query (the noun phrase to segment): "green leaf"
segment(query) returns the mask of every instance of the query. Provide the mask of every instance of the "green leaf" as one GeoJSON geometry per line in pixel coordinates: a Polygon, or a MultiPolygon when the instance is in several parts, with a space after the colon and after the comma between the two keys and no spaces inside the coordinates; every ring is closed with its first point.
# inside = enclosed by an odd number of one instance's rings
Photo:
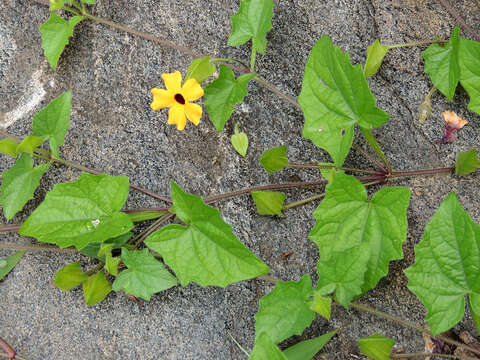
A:
{"type": "Polygon", "coordinates": [[[224,287],[232,283],[256,277],[268,273],[269,269],[266,265],[244,246],[232,232],[232,228],[221,219],[218,209],[205,205],[201,197],[185,193],[179,186],[172,182],[171,187],[172,198],[176,214],[187,226],[169,225],[164,227],[147,238],[145,242],[148,247],[161,254],[165,262],[175,273],[183,287],[193,281],[202,286],[212,285],[224,287]]]}
{"type": "Polygon", "coordinates": [[[51,11],[55,11],[62,8],[64,5],[64,0],[50,0],[50,6],[49,10],[51,11]]]}
{"type": "Polygon", "coordinates": [[[127,214],[133,222],[142,222],[148,220],[156,219],[161,217],[167,213],[163,211],[142,211],[144,212],[127,213],[127,214]]]}
{"type": "Polygon", "coordinates": [[[248,82],[255,77],[255,74],[246,74],[239,76],[236,80],[232,70],[228,67],[224,65],[220,65],[220,73],[218,78],[207,86],[204,91],[205,97],[205,106],[207,109],[211,120],[218,132],[221,132],[234,110],[234,105],[242,102],[244,98],[248,93],[247,88],[248,82]]]}
{"type": "Polygon", "coordinates": [[[95,0],[81,0],[82,3],[86,4],[93,5],[95,4],[95,0]]]}
{"type": "Polygon", "coordinates": [[[41,137],[45,140],[49,139],[50,148],[54,156],[58,157],[59,146],[63,145],[65,136],[69,127],[70,123],[69,121],[70,115],[72,92],[71,91],[67,91],[52,101],[44,108],[34,115],[32,126],[34,135],[41,137]]]}
{"type": "Polygon", "coordinates": [[[6,154],[11,156],[13,157],[17,157],[17,153],[16,151],[17,147],[17,143],[13,140],[9,138],[4,139],[0,140],[0,153],[6,154]]]}
{"type": "Polygon", "coordinates": [[[18,251],[5,259],[1,259],[2,265],[1,267],[0,265],[0,280],[1,280],[13,269],[23,256],[25,253],[25,251],[18,251]]]}
{"type": "Polygon", "coordinates": [[[347,309],[352,299],[358,295],[363,293],[362,287],[365,283],[365,274],[368,269],[368,265],[370,254],[369,244],[361,244],[348,249],[348,251],[333,251],[328,258],[321,257],[317,267],[317,272],[319,276],[317,291],[319,295],[326,295],[335,291],[335,299],[347,309]]]}
{"type": "Polygon", "coordinates": [[[342,305],[347,306],[350,299],[375,287],[378,281],[387,274],[389,261],[403,258],[402,245],[406,238],[407,226],[406,211],[408,207],[410,198],[410,190],[405,187],[385,187],[378,192],[368,201],[365,187],[354,177],[338,172],[331,183],[327,185],[325,198],[317,208],[313,214],[317,221],[309,236],[319,247],[320,259],[318,264],[319,280],[319,287],[325,287],[329,286],[332,290],[339,286],[345,287],[340,295],[336,294],[342,305]]]}
{"type": "Polygon", "coordinates": [[[456,167],[455,171],[457,176],[462,176],[473,172],[480,167],[480,161],[478,156],[478,152],[476,149],[472,149],[458,154],[457,156],[455,165],[456,167]]]}
{"type": "Polygon", "coordinates": [[[266,39],[266,35],[272,28],[271,21],[273,17],[273,12],[274,2],[271,0],[242,0],[238,12],[232,16],[232,31],[227,42],[229,46],[237,46],[243,44],[252,39],[252,48],[253,48],[260,53],[265,53],[267,40],[266,39]]]}
{"type": "Polygon", "coordinates": [[[477,328],[477,331],[480,332],[480,294],[476,293],[471,293],[469,296],[469,305],[471,314],[477,328]]]}
{"type": "Polygon", "coordinates": [[[248,359],[251,360],[287,360],[287,358],[280,350],[270,338],[267,333],[260,333],[256,338],[254,347],[248,359]]]}
{"type": "Polygon", "coordinates": [[[88,277],[82,270],[78,262],[74,262],[60,269],[56,274],[54,279],[54,283],[57,287],[66,292],[78,286],[88,279],[88,277]]]}
{"type": "Polygon", "coordinates": [[[298,282],[290,281],[284,282],[278,280],[273,291],[260,299],[260,303],[259,310],[255,316],[256,323],[255,330],[257,336],[264,332],[269,335],[272,341],[276,344],[293,335],[301,335],[304,330],[315,318],[315,313],[310,308],[310,298],[313,294],[311,279],[308,275],[304,275],[298,282]]]}
{"type": "Polygon", "coordinates": [[[19,235],[35,237],[40,242],[54,243],[61,247],[75,246],[79,250],[85,247],[89,242],[102,242],[106,240],[124,234],[134,226],[128,215],[120,211],[127,198],[129,187],[128,178],[123,176],[93,175],[83,172],[80,179],[74,182],[55,185],[53,189],[47,193],[45,199],[33,212],[22,225],[19,230],[19,235]]]}
{"type": "Polygon", "coordinates": [[[375,106],[376,100],[371,93],[363,73],[361,65],[351,66],[349,55],[341,52],[340,48],[333,46],[329,36],[324,35],[314,46],[307,62],[300,95],[298,101],[304,113],[305,121],[302,135],[311,140],[319,147],[326,150],[332,157],[336,166],[342,166],[352,144],[355,124],[367,128],[375,128],[381,126],[389,119],[389,115],[375,106]]]}
{"type": "Polygon", "coordinates": [[[32,159],[27,153],[23,153],[9,170],[4,171],[2,175],[2,182],[0,188],[1,195],[0,202],[2,206],[5,217],[9,220],[13,218],[17,212],[19,212],[30,199],[33,199],[34,193],[40,182],[42,176],[49,168],[51,164],[41,164],[34,168],[32,159]]]}
{"type": "Polygon", "coordinates": [[[42,48],[44,49],[44,53],[49,63],[53,69],[56,69],[60,56],[66,46],[69,42],[69,38],[73,35],[73,31],[76,24],[83,20],[83,16],[74,16],[67,21],[60,17],[55,12],[51,12],[48,20],[39,27],[40,29],[42,40],[42,48]]]}
{"type": "Polygon", "coordinates": [[[257,208],[257,212],[261,215],[276,215],[281,216],[282,214],[283,204],[286,197],[284,193],[269,191],[252,191],[251,194],[257,208]]]}
{"type": "Polygon", "coordinates": [[[383,336],[379,334],[374,334],[370,336],[358,340],[358,342],[361,352],[365,355],[374,360],[390,360],[390,353],[392,348],[396,342],[392,339],[383,336]]]}
{"type": "Polygon", "coordinates": [[[113,284],[113,291],[123,290],[127,293],[144,299],[149,301],[152,294],[165,290],[177,285],[176,279],[165,269],[163,265],[150,254],[146,248],[141,251],[129,251],[123,248],[121,257],[123,262],[128,268],[120,273],[115,280],[113,284]]]}
{"type": "Polygon", "coordinates": [[[236,124],[235,128],[235,132],[232,136],[231,138],[231,142],[234,148],[241,156],[245,157],[247,152],[248,146],[248,136],[243,132],[239,132],[238,128],[238,124],[236,124]]]}
{"type": "Polygon", "coordinates": [[[35,149],[42,144],[44,140],[40,137],[30,135],[26,137],[25,137],[20,144],[18,144],[15,151],[17,154],[25,152],[31,155],[32,155],[35,149]]]}
{"type": "Polygon", "coordinates": [[[280,147],[273,148],[265,151],[259,159],[259,161],[268,173],[272,173],[281,170],[285,167],[289,165],[287,154],[287,146],[278,146],[280,147]]]}
{"type": "Polygon", "coordinates": [[[201,84],[215,72],[216,68],[215,66],[211,64],[210,60],[210,56],[204,56],[206,57],[197,58],[192,61],[188,68],[186,78],[185,76],[184,82],[192,78],[197,80],[198,83],[201,84]]]}
{"type": "Polygon", "coordinates": [[[427,309],[427,321],[433,334],[439,334],[451,328],[463,318],[465,304],[465,295],[474,293],[480,294],[480,232],[480,228],[462,207],[454,192],[448,195],[430,221],[426,226],[422,240],[415,247],[415,264],[404,271],[409,279],[408,287],[420,300],[427,309]]]}
{"type": "Polygon", "coordinates": [[[435,87],[443,93],[448,99],[452,100],[458,83],[460,79],[460,68],[458,56],[460,46],[459,31],[459,27],[455,27],[449,42],[444,47],[437,43],[432,44],[421,54],[425,61],[424,71],[429,75],[435,87]]]}
{"type": "Polygon", "coordinates": [[[469,110],[480,114],[480,42],[474,41],[459,37],[459,27],[455,27],[452,32],[451,38],[447,44],[443,46],[436,43],[429,46],[422,55],[425,61],[425,71],[430,77],[435,87],[443,93],[448,99],[452,100],[459,81],[470,97],[469,110]]]}
{"type": "Polygon", "coordinates": [[[334,330],[316,338],[303,341],[292,346],[284,350],[283,353],[288,360],[311,360],[324,346],[337,332],[337,330],[334,330]]]}
{"type": "Polygon", "coordinates": [[[327,320],[330,320],[331,312],[332,301],[331,297],[327,296],[324,296],[320,295],[316,290],[314,293],[314,298],[312,304],[310,305],[310,309],[316,312],[322,316],[327,320]]]}
{"type": "Polygon", "coordinates": [[[119,257],[113,257],[111,253],[106,255],[105,267],[104,267],[107,271],[107,272],[113,276],[117,276],[118,274],[118,265],[120,264],[121,260],[121,258],[119,257]]]}
{"type": "Polygon", "coordinates": [[[389,46],[381,45],[379,40],[377,39],[374,43],[367,48],[367,57],[363,72],[365,77],[373,76],[379,69],[385,56],[389,50],[389,46]]]}
{"type": "Polygon", "coordinates": [[[99,252],[102,245],[107,245],[111,244],[112,246],[111,250],[120,248],[130,239],[133,234],[130,232],[121,235],[117,237],[106,240],[103,242],[92,242],[88,243],[85,247],[80,250],[81,253],[87,256],[93,257],[101,261],[105,261],[105,256],[99,256],[99,252]]]}
{"type": "Polygon", "coordinates": [[[98,273],[88,278],[82,285],[86,304],[90,306],[96,304],[100,302],[111,292],[112,288],[110,284],[106,279],[103,271],[99,271],[98,273]]]}

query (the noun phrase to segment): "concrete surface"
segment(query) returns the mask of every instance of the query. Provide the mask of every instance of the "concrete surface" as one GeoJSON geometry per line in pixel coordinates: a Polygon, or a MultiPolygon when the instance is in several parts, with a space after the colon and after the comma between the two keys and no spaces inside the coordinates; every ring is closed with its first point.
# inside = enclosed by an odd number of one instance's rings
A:
{"type": "MultiPolygon", "coordinates": [[[[38,26],[48,18],[48,8],[30,0],[5,0],[0,2],[0,119],[10,133],[23,137],[30,131],[33,114],[66,89],[73,89],[71,126],[62,150],[63,157],[111,174],[129,176],[132,183],[168,195],[170,179],[194,194],[211,195],[252,185],[291,181],[296,174],[303,180],[318,179],[317,172],[288,170],[269,176],[256,160],[265,149],[286,144],[291,161],[308,163],[328,160],[327,155],[301,136],[302,113],[257,84],[249,84],[249,94],[219,135],[205,116],[198,128],[189,124],[183,133],[166,124],[167,111],[152,112],[150,88],[163,86],[160,74],[179,69],[184,75],[191,57],[99,24],[82,21],[61,58],[57,71],[52,71],[42,53],[38,26]],[[250,145],[246,159],[238,156],[229,143],[236,122],[249,135],[250,145]]],[[[82,256],[30,252],[0,285],[0,335],[28,359],[246,359],[231,339],[230,334],[247,350],[253,347],[254,320],[259,298],[272,289],[272,285],[262,280],[245,281],[225,288],[177,287],[155,296],[141,308],[120,294],[111,293],[105,301],[94,307],[85,307],[80,288],[64,294],[51,283],[57,269],[77,259],[86,269],[94,263],[82,256]]],[[[257,66],[261,75],[292,96],[300,93],[304,65],[315,40],[329,33],[335,44],[351,54],[352,63],[364,63],[367,46],[377,38],[386,43],[398,43],[438,37],[448,38],[455,23],[437,0],[332,0],[277,0],[266,55],[258,55],[257,66]]],[[[457,152],[480,146],[480,117],[466,110],[468,97],[461,89],[451,103],[438,93],[433,98],[433,114],[422,127],[417,123],[417,107],[433,84],[423,72],[422,48],[404,48],[389,52],[379,74],[368,80],[379,106],[391,114],[391,120],[375,134],[395,169],[411,169],[452,165],[457,152]],[[442,137],[443,110],[454,110],[470,122],[455,143],[441,146],[434,142],[442,137]]],[[[227,46],[231,17],[239,7],[239,0],[196,0],[188,1],[152,0],[98,0],[91,13],[190,47],[203,54],[248,60],[250,45],[233,48],[227,46]]],[[[271,267],[272,275],[285,280],[298,280],[303,273],[314,274],[319,252],[307,236],[315,221],[311,215],[318,203],[287,211],[282,219],[257,216],[250,198],[245,196],[218,204],[222,215],[242,241],[271,267]],[[288,261],[282,260],[281,253],[294,250],[288,261]]],[[[412,188],[412,200],[408,212],[409,228],[404,260],[391,263],[389,275],[361,301],[408,320],[423,324],[424,308],[407,289],[403,269],[413,263],[413,245],[420,240],[425,225],[448,192],[456,190],[465,209],[480,223],[479,174],[459,178],[444,176],[405,179],[396,183],[412,188]]],[[[318,318],[301,337],[295,337],[282,345],[291,344],[341,326],[342,330],[316,359],[361,359],[355,340],[376,332],[393,337],[406,352],[423,351],[423,337],[411,330],[356,311],[336,308],[329,323],[318,318]]],[[[10,223],[21,223],[55,183],[77,179],[79,171],[55,165],[43,179],[35,199],[10,223]]],[[[455,7],[475,30],[480,33],[480,11],[473,0],[458,0],[455,7]]],[[[143,195],[131,191],[126,208],[164,205],[143,195]]],[[[345,164],[365,168],[369,163],[354,150],[345,164]]],[[[31,240],[13,234],[1,235],[1,242],[24,244],[31,240]]],[[[312,190],[288,191],[288,200],[293,201],[313,194],[312,190]]],[[[473,324],[468,316],[456,329],[472,329],[473,324]]],[[[2,171],[13,163],[3,156],[0,161],[2,171]]],[[[366,149],[363,138],[357,134],[356,142],[366,149]]],[[[0,250],[0,258],[11,253],[0,250]]]]}

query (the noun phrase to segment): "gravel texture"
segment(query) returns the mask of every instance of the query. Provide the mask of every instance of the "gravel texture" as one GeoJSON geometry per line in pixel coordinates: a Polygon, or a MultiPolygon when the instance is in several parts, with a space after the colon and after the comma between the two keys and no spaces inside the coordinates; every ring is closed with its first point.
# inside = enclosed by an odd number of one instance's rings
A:
{"type": "MultiPolygon", "coordinates": [[[[160,74],[180,70],[184,75],[192,58],[177,51],[87,20],[78,26],[55,71],[50,68],[43,54],[38,26],[48,18],[48,8],[32,0],[2,0],[0,10],[0,124],[17,137],[30,133],[33,114],[68,88],[73,91],[71,126],[61,151],[64,158],[113,175],[128,175],[132,183],[166,195],[172,179],[187,191],[204,196],[216,194],[258,184],[318,179],[316,171],[287,170],[268,176],[257,160],[265,149],[288,144],[289,159],[302,164],[328,160],[328,155],[301,136],[303,117],[297,109],[253,81],[245,100],[219,134],[205,115],[197,128],[190,123],[182,133],[167,124],[167,111],[152,112],[150,88],[163,86],[160,74]],[[250,146],[246,158],[240,157],[229,143],[236,122],[249,136],[250,146]]],[[[27,359],[246,359],[231,337],[247,349],[253,348],[254,319],[259,299],[273,288],[264,280],[250,280],[224,288],[176,287],[153,297],[140,307],[119,293],[111,293],[103,303],[87,308],[79,288],[64,294],[51,283],[57,270],[77,259],[86,270],[95,264],[81,255],[49,252],[28,253],[0,285],[0,335],[27,359]]],[[[336,45],[351,54],[352,64],[364,63],[367,46],[378,38],[385,43],[401,43],[437,37],[448,38],[455,22],[437,0],[275,0],[273,29],[268,35],[267,53],[256,58],[260,75],[291,96],[299,95],[305,62],[313,45],[323,34],[329,34],[336,45]]],[[[374,132],[395,170],[450,166],[458,152],[480,146],[480,116],[467,111],[468,95],[460,89],[451,103],[437,92],[432,98],[433,114],[422,127],[417,121],[417,108],[433,84],[423,72],[422,47],[391,50],[378,74],[368,80],[379,105],[391,115],[389,123],[374,132]],[[469,121],[454,144],[440,145],[435,142],[443,135],[443,110],[453,110],[469,121]]],[[[217,57],[235,57],[248,62],[250,45],[228,48],[227,41],[231,26],[230,17],[238,8],[239,0],[210,0],[173,1],[167,0],[99,0],[90,10],[96,15],[217,57]]],[[[360,301],[423,326],[425,311],[417,298],[408,291],[403,270],[414,262],[413,245],[420,240],[426,223],[450,191],[456,191],[462,204],[476,222],[480,222],[480,179],[477,174],[463,177],[439,176],[405,179],[394,183],[412,189],[408,236],[404,246],[405,260],[391,262],[390,273],[360,301]]],[[[283,217],[258,217],[250,197],[245,196],[218,203],[222,217],[233,226],[234,233],[271,268],[271,275],[284,280],[298,280],[305,272],[316,278],[317,247],[307,237],[315,221],[311,215],[318,202],[286,211],[283,217]],[[290,251],[294,252],[285,262],[281,253],[290,251]]],[[[378,332],[394,338],[406,352],[423,351],[423,336],[409,329],[352,309],[335,308],[330,322],[317,318],[309,329],[281,345],[287,345],[342,327],[342,332],[328,343],[317,359],[362,359],[355,340],[378,332]]],[[[79,171],[55,164],[45,176],[33,200],[9,224],[21,223],[55,183],[77,180],[79,171]]],[[[457,0],[455,7],[476,32],[480,34],[480,10],[473,0],[457,0]]],[[[132,191],[125,208],[164,206],[161,202],[132,191]]],[[[345,164],[354,167],[369,167],[367,160],[353,149],[345,164]]],[[[310,189],[288,191],[288,202],[314,194],[310,189]]],[[[14,234],[2,235],[1,242],[24,244],[32,241],[14,234]]],[[[474,329],[469,315],[455,329],[474,329]]],[[[8,168],[13,162],[2,155],[1,170],[8,168]]],[[[369,151],[361,135],[357,133],[355,142],[369,151]]],[[[12,253],[0,250],[0,258],[12,253]]]]}

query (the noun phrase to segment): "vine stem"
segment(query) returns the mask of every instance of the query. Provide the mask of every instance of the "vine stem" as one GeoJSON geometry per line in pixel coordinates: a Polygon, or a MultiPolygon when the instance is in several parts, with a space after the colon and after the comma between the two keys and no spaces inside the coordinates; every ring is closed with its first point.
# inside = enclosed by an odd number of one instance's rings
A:
{"type": "Polygon", "coordinates": [[[445,174],[451,173],[455,171],[455,167],[447,167],[443,168],[423,169],[418,170],[406,171],[399,171],[401,172],[394,171],[389,175],[387,176],[392,178],[399,177],[406,177],[424,175],[445,174]]]}
{"type": "Polygon", "coordinates": [[[477,358],[469,357],[471,356],[457,355],[444,354],[436,353],[429,353],[423,352],[421,353],[399,354],[390,354],[390,358],[393,359],[406,359],[417,358],[436,357],[440,357],[453,359],[470,360],[477,360],[477,358]]]}
{"type": "Polygon", "coordinates": [[[292,97],[288,95],[267,81],[260,77],[260,76],[256,75],[254,79],[265,87],[272,91],[274,93],[288,101],[288,102],[296,107],[301,110],[302,110],[298,102],[292,97]]]}
{"type": "MultiPolygon", "coordinates": [[[[70,167],[93,174],[98,175],[104,174],[103,173],[93,169],[88,168],[80,164],[70,161],[58,158],[54,158],[53,161],[58,162],[66,166],[70,167]]],[[[155,193],[151,191],[135,185],[131,184],[129,186],[130,188],[138,191],[157,199],[164,201],[168,203],[172,203],[171,199],[165,196],[158,194],[155,193]]]]}
{"type": "Polygon", "coordinates": [[[473,30],[453,8],[448,4],[447,0],[439,0],[442,5],[458,23],[474,37],[476,41],[480,41],[480,36],[476,34],[473,30]]]}
{"type": "Polygon", "coordinates": [[[89,276],[99,271],[103,268],[105,264],[104,262],[99,262],[95,267],[91,269],[86,272],[85,271],[85,275],[89,276]]]}
{"type": "Polygon", "coordinates": [[[361,311],[367,312],[386,319],[400,324],[406,327],[408,327],[422,333],[428,334],[430,336],[464,349],[469,351],[475,354],[480,355],[480,350],[478,350],[465,344],[459,342],[442,335],[434,335],[427,329],[415,324],[376,309],[370,307],[361,303],[351,302],[350,306],[361,311]]]}
{"type": "Polygon", "coordinates": [[[339,167],[334,166],[336,165],[327,165],[305,164],[301,164],[291,163],[293,164],[288,164],[287,168],[288,167],[295,168],[307,169],[305,168],[320,169],[334,169],[353,172],[357,172],[371,174],[382,175],[385,173],[381,171],[372,170],[368,170],[355,168],[339,167]]]}
{"type": "Polygon", "coordinates": [[[449,42],[446,40],[424,40],[420,41],[416,41],[408,43],[396,44],[389,45],[383,44],[381,45],[389,47],[391,49],[395,48],[408,47],[418,46],[427,45],[434,43],[436,43],[443,44],[449,42]]]}
{"type": "Polygon", "coordinates": [[[191,49],[184,46],[178,45],[171,41],[159,38],[152,35],[141,32],[102,18],[92,15],[88,13],[84,12],[83,15],[87,18],[95,22],[102,24],[107,25],[121,31],[140,37],[153,42],[157,43],[161,45],[175,49],[180,52],[190,55],[194,57],[201,57],[202,55],[196,52],[191,49]]]}

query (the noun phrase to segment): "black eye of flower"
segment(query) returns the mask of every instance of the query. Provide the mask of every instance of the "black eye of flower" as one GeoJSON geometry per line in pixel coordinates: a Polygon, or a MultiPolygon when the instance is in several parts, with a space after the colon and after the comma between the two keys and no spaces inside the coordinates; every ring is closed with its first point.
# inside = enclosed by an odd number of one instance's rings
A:
{"type": "Polygon", "coordinates": [[[177,93],[176,95],[175,93],[174,99],[179,103],[183,105],[185,104],[185,100],[183,96],[181,94],[177,93]]]}

